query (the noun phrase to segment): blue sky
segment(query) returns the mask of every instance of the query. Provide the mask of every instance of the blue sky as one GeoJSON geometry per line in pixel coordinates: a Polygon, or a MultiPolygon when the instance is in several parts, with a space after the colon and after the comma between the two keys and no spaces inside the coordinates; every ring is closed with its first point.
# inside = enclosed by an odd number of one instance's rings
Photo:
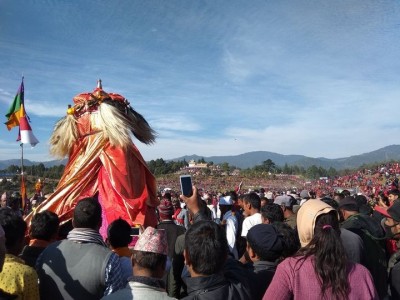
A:
{"type": "MultiPolygon", "coordinates": [[[[123,94],[159,134],[156,144],[147,146],[135,141],[146,160],[161,158],[168,159],[194,154],[205,156],[232,155],[261,150],[287,154],[299,154],[315,157],[337,158],[364,153],[392,144],[398,144],[400,124],[397,114],[400,97],[400,18],[400,2],[367,0],[322,1],[318,0],[240,1],[140,1],[0,0],[0,111],[3,118],[19,87],[22,73],[25,77],[25,102],[34,133],[41,143],[34,148],[26,147],[25,158],[36,161],[52,160],[48,150],[48,141],[55,122],[65,115],[67,106],[76,94],[92,91],[98,78],[102,78],[104,91],[123,94]]],[[[15,142],[17,129],[8,132],[5,126],[0,126],[0,159],[19,158],[19,144],[15,142]]]]}

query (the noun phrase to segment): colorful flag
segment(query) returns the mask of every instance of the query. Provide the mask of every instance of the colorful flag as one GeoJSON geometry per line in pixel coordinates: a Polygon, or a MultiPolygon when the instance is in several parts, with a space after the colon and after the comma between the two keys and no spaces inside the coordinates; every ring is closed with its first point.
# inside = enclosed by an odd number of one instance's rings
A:
{"type": "Polygon", "coordinates": [[[24,115],[25,115],[24,108],[24,87],[23,78],[21,84],[12,104],[9,109],[6,115],[7,119],[9,120],[5,123],[6,125],[8,130],[10,130],[14,127],[19,125],[20,118],[24,115]]]}
{"type": "Polygon", "coordinates": [[[21,141],[22,144],[29,144],[33,147],[39,142],[33,133],[30,125],[28,121],[28,117],[25,110],[24,103],[24,83],[22,78],[22,81],[20,87],[17,93],[11,106],[10,107],[6,116],[9,120],[5,123],[9,131],[15,126],[19,126],[19,133],[17,141],[21,141]]]}
{"type": "Polygon", "coordinates": [[[33,133],[30,125],[25,114],[20,118],[19,122],[20,128],[19,136],[17,140],[17,141],[21,141],[21,143],[26,144],[31,144],[32,147],[39,143],[39,142],[33,133]]]}

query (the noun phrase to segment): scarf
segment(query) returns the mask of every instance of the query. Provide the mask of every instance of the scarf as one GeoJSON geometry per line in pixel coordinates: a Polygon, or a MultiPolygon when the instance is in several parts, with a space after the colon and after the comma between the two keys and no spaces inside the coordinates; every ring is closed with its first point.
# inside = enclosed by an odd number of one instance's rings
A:
{"type": "Polygon", "coordinates": [[[102,237],[99,233],[99,232],[93,229],[87,228],[75,228],[69,232],[67,238],[69,240],[82,243],[94,243],[102,246],[107,247],[106,243],[104,242],[102,237]]]}

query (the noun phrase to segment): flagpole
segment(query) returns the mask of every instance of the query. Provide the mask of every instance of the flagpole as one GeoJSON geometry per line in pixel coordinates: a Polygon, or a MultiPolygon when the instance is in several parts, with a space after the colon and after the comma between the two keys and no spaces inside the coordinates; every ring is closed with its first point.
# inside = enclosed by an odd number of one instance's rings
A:
{"type": "MultiPolygon", "coordinates": [[[[23,143],[20,144],[21,148],[21,189],[20,187],[21,192],[24,190],[25,183],[24,180],[24,170],[23,157],[24,151],[23,153],[24,146],[23,148],[23,143]]],[[[25,207],[25,201],[23,193],[21,193],[21,197],[22,199],[21,207],[24,211],[25,207]]]]}

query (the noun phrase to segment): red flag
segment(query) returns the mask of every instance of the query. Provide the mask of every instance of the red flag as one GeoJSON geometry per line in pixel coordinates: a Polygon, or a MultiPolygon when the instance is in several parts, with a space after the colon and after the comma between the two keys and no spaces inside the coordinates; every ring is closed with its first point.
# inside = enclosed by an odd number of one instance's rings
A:
{"type": "Polygon", "coordinates": [[[21,141],[21,143],[27,144],[31,144],[32,148],[33,147],[39,142],[33,133],[30,125],[25,114],[25,112],[22,117],[21,117],[19,121],[20,123],[20,129],[19,136],[17,140],[17,141],[21,141]]]}

